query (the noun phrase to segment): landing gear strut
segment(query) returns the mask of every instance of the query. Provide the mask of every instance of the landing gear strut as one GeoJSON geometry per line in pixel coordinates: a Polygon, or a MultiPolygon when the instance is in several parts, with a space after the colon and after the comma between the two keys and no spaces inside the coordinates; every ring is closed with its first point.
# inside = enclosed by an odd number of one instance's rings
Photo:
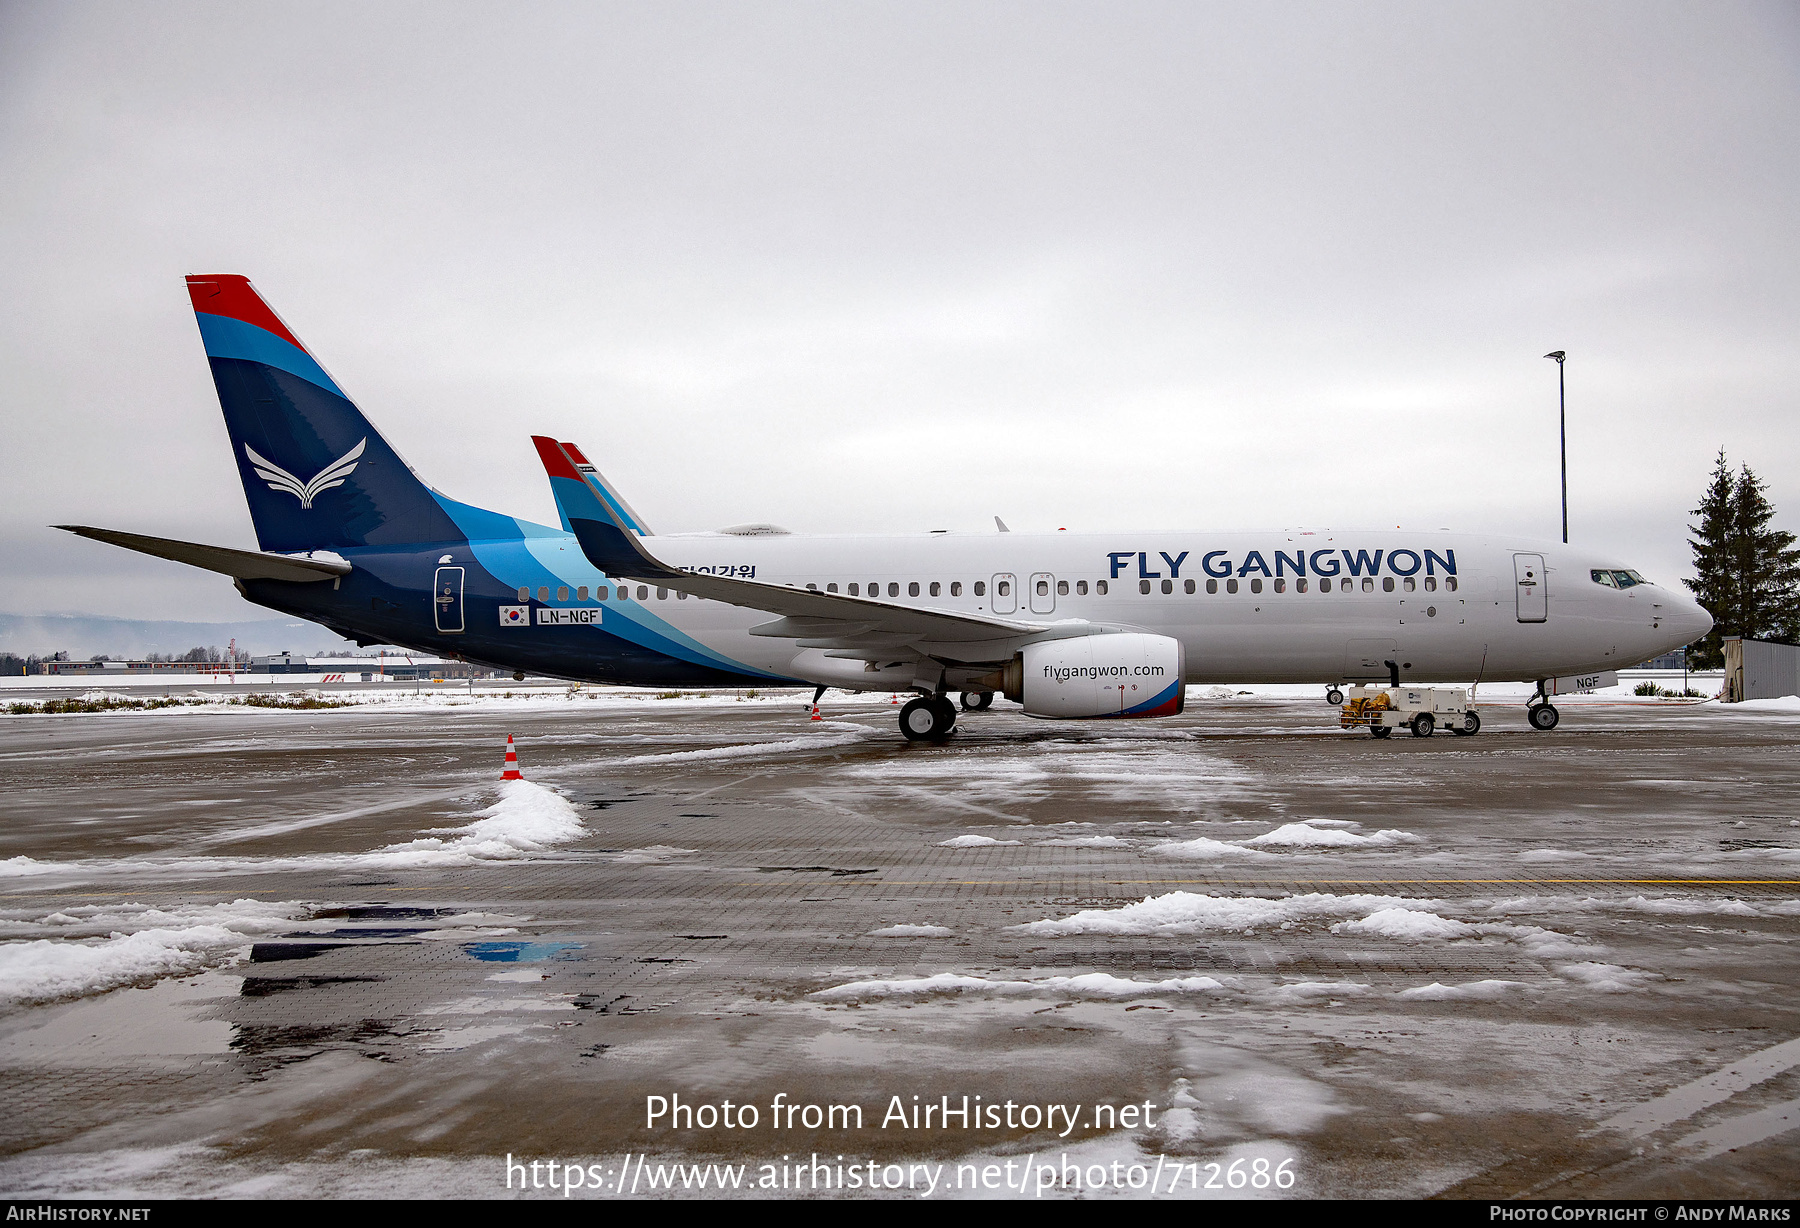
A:
{"type": "Polygon", "coordinates": [[[902,734],[910,741],[938,741],[947,738],[954,727],[956,719],[956,708],[944,695],[923,696],[913,699],[903,706],[899,714],[899,723],[902,734]]]}
{"type": "Polygon", "coordinates": [[[1546,682],[1539,679],[1535,700],[1528,702],[1527,711],[1528,721],[1533,728],[1542,731],[1552,730],[1558,725],[1560,717],[1558,711],[1549,701],[1546,682]]]}

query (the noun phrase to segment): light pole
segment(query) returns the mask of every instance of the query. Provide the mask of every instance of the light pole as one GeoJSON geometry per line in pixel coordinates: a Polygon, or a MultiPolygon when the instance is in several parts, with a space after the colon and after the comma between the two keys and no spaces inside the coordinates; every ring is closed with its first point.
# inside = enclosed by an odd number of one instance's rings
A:
{"type": "Polygon", "coordinates": [[[1568,544],[1566,433],[1566,397],[1564,388],[1563,369],[1566,353],[1560,350],[1548,353],[1544,357],[1555,360],[1559,373],[1559,445],[1561,465],[1561,487],[1562,543],[1568,544]]]}

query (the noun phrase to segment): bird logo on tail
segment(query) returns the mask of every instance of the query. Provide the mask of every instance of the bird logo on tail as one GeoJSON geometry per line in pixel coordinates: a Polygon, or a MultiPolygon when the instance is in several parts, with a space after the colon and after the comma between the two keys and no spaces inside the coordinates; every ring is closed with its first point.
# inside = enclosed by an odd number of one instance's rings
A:
{"type": "Polygon", "coordinates": [[[365,448],[367,440],[366,436],[348,452],[326,466],[308,481],[304,482],[294,475],[258,454],[246,442],[244,450],[258,477],[262,478],[271,489],[292,494],[299,500],[301,509],[311,509],[315,498],[324,491],[341,485],[357,467],[357,463],[365,448]]]}

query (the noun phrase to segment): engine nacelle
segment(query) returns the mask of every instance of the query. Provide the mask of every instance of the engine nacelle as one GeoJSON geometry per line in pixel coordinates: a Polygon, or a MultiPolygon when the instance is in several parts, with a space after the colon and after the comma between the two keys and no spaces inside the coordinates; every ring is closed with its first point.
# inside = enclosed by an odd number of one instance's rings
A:
{"type": "Polygon", "coordinates": [[[1179,714],[1184,709],[1183,654],[1181,643],[1172,637],[1140,633],[1113,633],[1059,639],[1029,645],[1004,669],[1004,692],[1007,698],[1022,704],[1028,715],[1064,719],[1155,717],[1179,714]]]}

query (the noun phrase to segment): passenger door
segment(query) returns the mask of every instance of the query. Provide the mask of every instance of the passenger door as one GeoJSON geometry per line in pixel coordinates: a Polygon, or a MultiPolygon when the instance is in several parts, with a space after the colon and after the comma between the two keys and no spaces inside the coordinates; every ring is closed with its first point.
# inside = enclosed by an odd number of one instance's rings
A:
{"type": "Polygon", "coordinates": [[[1543,559],[1539,554],[1514,554],[1517,621],[1522,622],[1545,622],[1547,618],[1547,597],[1543,559]]]}
{"type": "Polygon", "coordinates": [[[1030,578],[1029,605],[1032,614],[1049,614],[1055,611],[1055,576],[1050,573],[1035,573],[1030,578]]]}
{"type": "Polygon", "coordinates": [[[1018,602],[1016,576],[1010,573],[1000,573],[992,576],[992,590],[990,609],[997,614],[1009,614],[1018,610],[1018,602]]]}
{"type": "Polygon", "coordinates": [[[465,629],[463,605],[463,592],[465,568],[461,567],[440,567],[436,569],[434,589],[434,609],[436,630],[441,634],[462,634],[465,629]]]}

